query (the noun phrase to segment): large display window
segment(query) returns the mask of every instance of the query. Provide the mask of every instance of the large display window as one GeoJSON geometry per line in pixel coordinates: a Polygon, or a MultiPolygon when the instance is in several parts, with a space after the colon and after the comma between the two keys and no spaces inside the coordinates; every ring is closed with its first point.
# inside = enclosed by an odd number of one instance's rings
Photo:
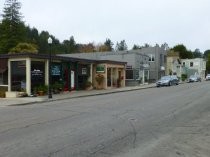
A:
{"type": "Polygon", "coordinates": [[[58,63],[52,63],[51,69],[52,83],[53,84],[62,82],[62,65],[58,63]]]}
{"type": "Polygon", "coordinates": [[[11,61],[11,90],[14,91],[26,91],[26,61],[24,60],[22,61],[11,61]]]}
{"type": "Polygon", "coordinates": [[[31,64],[31,87],[33,91],[34,87],[40,86],[41,85],[45,85],[45,62],[39,61],[32,61],[31,64]]]}

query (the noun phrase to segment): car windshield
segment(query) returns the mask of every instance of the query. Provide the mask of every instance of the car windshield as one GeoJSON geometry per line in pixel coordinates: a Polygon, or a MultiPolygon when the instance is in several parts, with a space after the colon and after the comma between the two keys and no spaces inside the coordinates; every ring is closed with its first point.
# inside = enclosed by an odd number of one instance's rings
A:
{"type": "Polygon", "coordinates": [[[191,75],[190,78],[198,78],[194,75],[191,75]]]}
{"type": "Polygon", "coordinates": [[[168,76],[165,76],[161,77],[161,80],[168,80],[172,77],[168,76]]]}

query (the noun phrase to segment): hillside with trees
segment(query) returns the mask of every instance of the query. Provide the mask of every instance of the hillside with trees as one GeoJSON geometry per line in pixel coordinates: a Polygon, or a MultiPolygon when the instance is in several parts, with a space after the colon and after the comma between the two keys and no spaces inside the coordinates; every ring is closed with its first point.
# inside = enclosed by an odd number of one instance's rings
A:
{"type": "MultiPolygon", "coordinates": [[[[118,51],[129,50],[125,40],[121,40],[120,42],[117,42],[115,48],[113,48],[114,44],[108,37],[103,43],[93,43],[93,42],[82,44],[84,43],[77,43],[72,35],[67,39],[61,42],[54,36],[47,31],[41,31],[41,32],[34,27],[26,26],[23,20],[23,16],[20,11],[22,4],[17,0],[5,0],[5,4],[3,9],[3,13],[0,13],[2,17],[2,21],[0,21],[0,54],[15,53],[25,52],[38,53],[48,53],[49,47],[47,40],[50,36],[53,40],[52,47],[52,53],[57,54],[64,53],[68,54],[72,53],[87,52],[91,52],[118,51]]],[[[184,44],[179,44],[170,49],[179,53],[181,58],[185,59],[186,58],[192,58],[203,57],[207,59],[210,52],[210,50],[206,50],[203,54],[198,48],[194,51],[188,50],[184,44]]],[[[148,44],[144,44],[146,45],[141,46],[135,43],[132,49],[135,50],[151,46],[148,44]]]]}

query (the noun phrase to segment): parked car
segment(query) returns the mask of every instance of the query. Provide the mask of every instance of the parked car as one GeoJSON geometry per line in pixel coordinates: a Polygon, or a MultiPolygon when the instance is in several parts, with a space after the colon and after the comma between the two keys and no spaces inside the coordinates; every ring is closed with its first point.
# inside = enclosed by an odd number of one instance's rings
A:
{"type": "Polygon", "coordinates": [[[157,87],[164,86],[178,85],[179,84],[179,80],[176,75],[170,75],[166,76],[161,77],[161,79],[156,82],[156,85],[157,87]]]}
{"type": "Polygon", "coordinates": [[[188,82],[201,82],[201,77],[197,75],[191,75],[188,80],[188,82]]]}
{"type": "Polygon", "coordinates": [[[207,74],[206,77],[206,81],[210,80],[210,74],[207,74]]]}

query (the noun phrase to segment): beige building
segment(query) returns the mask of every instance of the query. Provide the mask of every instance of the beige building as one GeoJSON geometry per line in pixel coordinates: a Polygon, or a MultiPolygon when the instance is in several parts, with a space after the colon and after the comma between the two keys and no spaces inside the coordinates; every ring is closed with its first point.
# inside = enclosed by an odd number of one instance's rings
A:
{"type": "Polygon", "coordinates": [[[167,63],[166,70],[166,75],[177,75],[177,77],[181,77],[182,72],[183,74],[183,69],[179,55],[179,53],[178,52],[174,52],[172,51],[168,53],[167,57],[167,61],[166,65],[167,63]]]}
{"type": "Polygon", "coordinates": [[[92,85],[93,88],[98,89],[104,89],[120,87],[124,87],[126,75],[125,71],[126,67],[126,62],[113,61],[109,60],[100,60],[82,59],[70,57],[56,56],[52,56],[51,66],[49,66],[49,56],[42,54],[6,54],[4,55],[0,55],[0,62],[4,60],[4,67],[7,67],[4,71],[8,71],[8,77],[2,77],[1,86],[5,86],[8,87],[8,91],[6,94],[7,97],[16,97],[20,92],[24,92],[30,95],[34,93],[41,88],[45,90],[45,94],[50,93],[49,91],[46,91],[46,86],[51,88],[51,89],[55,88],[59,85],[61,90],[65,91],[78,90],[82,90],[86,89],[86,84],[92,85]],[[6,78],[9,81],[5,81],[6,78]]]}

